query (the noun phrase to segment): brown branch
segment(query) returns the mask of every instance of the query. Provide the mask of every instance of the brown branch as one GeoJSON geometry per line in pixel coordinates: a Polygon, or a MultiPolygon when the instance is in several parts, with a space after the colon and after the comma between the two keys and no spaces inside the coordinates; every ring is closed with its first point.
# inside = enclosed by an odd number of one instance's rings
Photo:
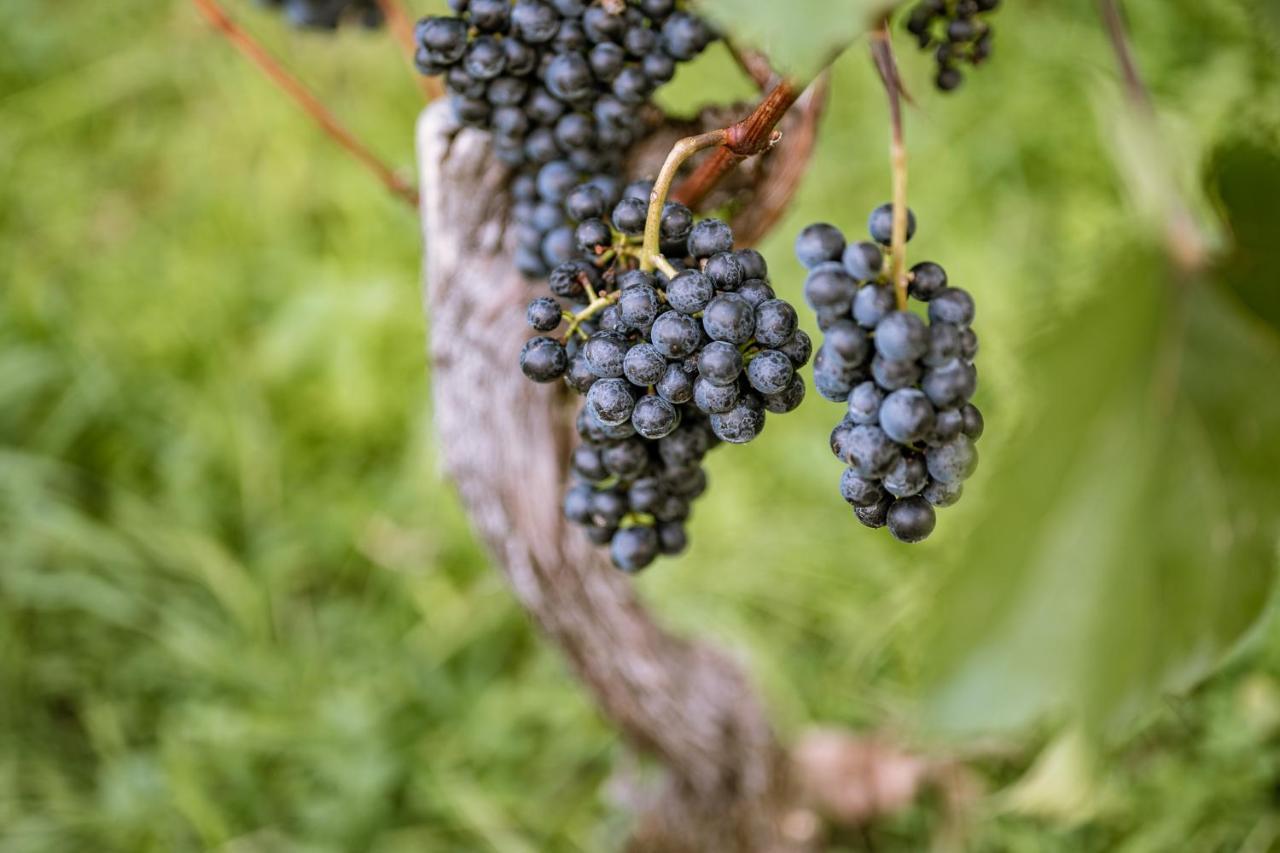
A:
{"type": "Polygon", "coordinates": [[[416,47],[413,21],[401,0],[376,0],[391,33],[428,103],[444,95],[443,87],[438,78],[423,75],[417,72],[415,60],[416,47]]]}
{"type": "Polygon", "coordinates": [[[692,208],[699,205],[725,175],[747,158],[765,152],[776,140],[773,133],[776,126],[801,93],[792,81],[784,79],[773,88],[747,117],[725,129],[725,144],[699,165],[674,191],[673,197],[692,208]]]}
{"type": "Polygon", "coordinates": [[[907,196],[908,168],[901,103],[903,88],[892,47],[890,25],[887,17],[878,29],[872,33],[870,44],[873,60],[884,85],[889,105],[891,125],[891,143],[890,147],[893,188],[891,247],[891,280],[894,285],[898,310],[907,310],[907,286],[906,249],[908,217],[908,200],[907,196]]]}
{"type": "Polygon", "coordinates": [[[287,71],[246,31],[237,24],[215,0],[192,0],[215,28],[230,41],[244,55],[262,70],[275,85],[289,95],[320,128],[375,175],[386,188],[416,208],[418,204],[418,191],[403,180],[345,127],[299,80],[287,71]]]}

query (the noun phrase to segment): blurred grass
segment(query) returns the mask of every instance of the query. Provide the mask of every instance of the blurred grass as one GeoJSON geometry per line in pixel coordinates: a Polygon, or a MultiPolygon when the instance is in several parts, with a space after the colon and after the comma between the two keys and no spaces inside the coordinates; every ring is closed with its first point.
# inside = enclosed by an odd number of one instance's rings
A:
{"type": "MultiPolygon", "coordinates": [[[[414,217],[342,155],[181,3],[9,0],[0,6],[0,670],[0,851],[613,850],[626,824],[606,788],[622,750],[490,571],[435,463],[418,295],[419,245],[414,217]]],[[[927,545],[907,551],[855,528],[835,492],[839,474],[824,445],[836,409],[815,399],[749,448],[716,453],[688,557],[659,566],[640,583],[669,623],[720,638],[745,656],[787,732],[816,719],[872,728],[911,719],[910,686],[920,666],[917,626],[941,565],[982,509],[982,474],[927,545]]],[[[1020,415],[1023,344],[1087,288],[1130,215],[1109,163],[1096,93],[1112,69],[1088,2],[1012,4],[1001,15],[998,59],[951,99],[929,93],[925,57],[902,57],[922,106],[911,116],[912,198],[923,225],[912,250],[937,258],[979,298],[983,388],[991,454],[1020,415]]],[[[972,848],[982,850],[1270,850],[1278,839],[1280,637],[1271,627],[1213,683],[1153,714],[1127,748],[1098,758],[1091,775],[1049,774],[1049,794],[984,799],[973,817],[972,848]]],[[[1139,49],[1159,100],[1178,105],[1170,140],[1188,148],[1240,123],[1247,80],[1268,73],[1240,4],[1132,3],[1139,49]]],[[[765,245],[780,291],[798,302],[799,276],[787,245],[799,224],[824,217],[853,230],[887,192],[882,94],[857,50],[838,63],[831,116],[809,181],[789,219],[765,245]]],[[[241,1],[241,16],[389,160],[409,168],[418,95],[389,41],[374,34],[297,37],[241,1]]],[[[943,816],[926,803],[840,849],[922,849],[943,816]]],[[[677,104],[732,90],[726,62],[711,59],[704,78],[684,77],[673,92],[677,104]]],[[[1041,740],[1033,734],[1008,757],[983,763],[993,786],[1015,782],[1031,764],[1041,740]]]]}

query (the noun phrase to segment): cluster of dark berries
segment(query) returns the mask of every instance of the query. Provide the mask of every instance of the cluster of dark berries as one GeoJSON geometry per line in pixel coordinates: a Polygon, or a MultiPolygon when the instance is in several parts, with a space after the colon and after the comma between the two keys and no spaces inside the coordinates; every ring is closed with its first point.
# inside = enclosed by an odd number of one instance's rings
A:
{"type": "Polygon", "coordinates": [[[344,22],[354,22],[371,29],[382,25],[383,17],[376,0],[258,0],[260,5],[283,12],[286,19],[292,26],[305,29],[335,30],[344,22]]]}
{"type": "MultiPolygon", "coordinates": [[[[886,246],[891,244],[893,209],[888,203],[872,212],[868,226],[873,241],[847,243],[840,230],[829,224],[811,224],[797,236],[795,254],[808,269],[804,298],[815,310],[825,337],[814,360],[814,386],[826,399],[847,404],[847,414],[831,435],[831,451],[848,466],[841,479],[841,493],[864,526],[885,527],[901,542],[924,540],[936,526],[935,507],[951,506],[961,497],[963,481],[973,473],[978,459],[974,442],[983,432],[983,416],[970,401],[977,384],[973,362],[979,342],[971,327],[975,303],[966,291],[949,285],[942,266],[921,261],[909,270],[909,296],[927,304],[928,324],[912,311],[900,309],[888,273],[886,246]]],[[[915,231],[915,216],[908,211],[908,240],[915,231]]]]}
{"type": "Polygon", "coordinates": [[[922,0],[910,13],[906,23],[907,30],[916,37],[921,49],[933,49],[937,63],[936,87],[944,92],[954,90],[962,83],[963,77],[958,65],[965,62],[975,67],[989,59],[992,47],[992,28],[983,16],[999,7],[999,0],[922,0]]]}
{"type": "Polygon", "coordinates": [[[532,381],[549,382],[562,379],[586,400],[577,424],[581,441],[571,460],[576,481],[566,495],[563,512],[598,544],[609,544],[614,564],[625,571],[641,570],[661,554],[678,554],[685,546],[690,504],[707,486],[701,460],[718,443],[746,444],[762,432],[768,414],[795,410],[806,394],[798,369],[808,362],[812,347],[791,304],[774,297],[763,256],[751,249],[735,250],[732,229],[719,219],[696,221],[688,208],[675,202],[664,205],[660,229],[664,271],[646,272],[639,263],[651,185],[639,181],[611,200],[594,184],[582,184],[567,194],[566,212],[575,223],[573,257],[555,267],[549,278],[550,295],[537,297],[528,305],[527,321],[539,335],[526,342],[519,366],[532,381]]]}
{"type": "Polygon", "coordinates": [[[611,2],[568,0],[450,0],[457,16],[424,18],[417,26],[417,63],[422,73],[443,77],[459,122],[492,132],[496,158],[516,170],[514,215],[518,234],[517,266],[527,275],[540,278],[566,259],[571,237],[562,207],[567,191],[585,181],[595,181],[609,195],[619,191],[616,181],[632,143],[645,136],[662,114],[651,104],[655,91],[674,76],[678,64],[692,59],[714,40],[713,30],[700,18],[684,10],[676,0],[615,0],[611,2]]]}

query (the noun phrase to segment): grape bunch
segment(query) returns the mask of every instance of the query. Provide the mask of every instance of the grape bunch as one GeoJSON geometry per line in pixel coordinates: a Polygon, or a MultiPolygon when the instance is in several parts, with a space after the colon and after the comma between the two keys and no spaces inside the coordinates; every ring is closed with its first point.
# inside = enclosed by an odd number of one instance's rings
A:
{"type": "Polygon", "coordinates": [[[295,27],[304,29],[335,30],[344,22],[357,22],[367,28],[373,29],[382,26],[383,16],[376,0],[258,0],[260,5],[282,11],[290,24],[295,27]]]}
{"type": "Polygon", "coordinates": [[[551,271],[548,295],[534,298],[527,308],[528,323],[538,334],[524,345],[519,365],[528,378],[541,383],[561,380],[586,399],[577,422],[581,442],[571,458],[575,480],[564,500],[565,517],[584,527],[594,543],[609,544],[614,565],[630,573],[645,568],[660,554],[672,555],[684,550],[690,505],[707,488],[703,459],[718,443],[745,444],[762,433],[768,413],[792,412],[805,397],[805,385],[797,370],[808,362],[812,347],[791,304],[774,297],[764,257],[752,249],[735,249],[732,228],[716,218],[698,221],[684,204],[665,203],[659,223],[664,272],[645,272],[639,262],[651,184],[642,181],[626,187],[614,199],[590,182],[567,193],[565,211],[574,223],[572,256],[551,271]]]}
{"type": "Polygon", "coordinates": [[[999,0],[923,0],[913,8],[906,21],[906,28],[917,40],[921,49],[933,48],[937,64],[935,83],[938,89],[945,92],[955,90],[963,82],[963,74],[957,66],[963,62],[976,67],[990,58],[993,36],[991,25],[982,17],[998,8],[999,0]]]}
{"type": "MultiPolygon", "coordinates": [[[[944,268],[927,260],[911,267],[908,296],[927,305],[927,324],[918,314],[899,308],[889,279],[886,247],[891,243],[893,208],[888,203],[875,209],[868,220],[872,240],[849,243],[837,227],[823,223],[806,226],[795,242],[795,255],[809,269],[804,288],[806,302],[816,311],[824,337],[814,360],[814,386],[824,398],[847,405],[846,415],[831,433],[831,450],[846,466],[839,489],[861,523],[872,528],[885,526],[901,542],[918,542],[928,537],[936,525],[935,509],[952,505],[960,499],[964,481],[973,473],[978,459],[974,443],[983,432],[984,420],[978,408],[969,402],[976,388],[977,337],[971,327],[975,304],[967,291],[949,285],[944,268]]],[[[915,232],[915,216],[908,210],[907,239],[915,232]]]]}
{"type": "Polygon", "coordinates": [[[492,132],[496,158],[516,170],[513,187],[518,245],[516,264],[529,277],[541,278],[568,257],[573,235],[562,206],[568,191],[584,181],[594,181],[611,196],[621,191],[614,176],[621,174],[628,149],[661,119],[661,111],[651,103],[656,89],[673,78],[678,64],[697,57],[716,37],[710,26],[675,0],[614,0],[610,3],[574,0],[450,0],[456,15],[427,17],[417,24],[417,64],[422,73],[443,78],[456,116],[462,124],[492,132]]]}

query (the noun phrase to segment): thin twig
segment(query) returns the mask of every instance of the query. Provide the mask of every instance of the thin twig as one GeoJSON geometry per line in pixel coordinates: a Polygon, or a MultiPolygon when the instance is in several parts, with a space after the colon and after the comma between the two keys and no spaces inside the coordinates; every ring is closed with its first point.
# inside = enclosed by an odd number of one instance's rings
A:
{"type": "Polygon", "coordinates": [[[734,61],[744,73],[753,81],[761,92],[766,92],[777,84],[779,79],[764,54],[753,50],[740,48],[733,42],[727,39],[724,43],[734,61]]]}
{"type": "Polygon", "coordinates": [[[374,174],[386,188],[406,201],[416,209],[418,202],[418,191],[403,180],[337,120],[335,116],[296,78],[287,71],[246,31],[233,21],[216,0],[192,0],[216,29],[228,39],[244,55],[257,65],[275,85],[291,97],[321,129],[374,174]]]}
{"type": "Polygon", "coordinates": [[[870,43],[873,59],[885,87],[889,105],[891,124],[891,143],[890,147],[893,189],[891,244],[891,277],[899,310],[907,310],[907,282],[906,250],[908,215],[907,185],[908,181],[908,164],[901,104],[903,89],[892,48],[889,23],[886,18],[878,30],[872,33],[870,43]]]}
{"type": "MultiPolygon", "coordinates": [[[[1117,0],[1099,0],[1100,13],[1124,80],[1125,91],[1132,104],[1142,113],[1149,136],[1149,142],[1159,154],[1165,155],[1166,150],[1158,132],[1154,102],[1137,66],[1117,0]]],[[[1183,195],[1176,187],[1171,194],[1165,224],[1165,240],[1172,260],[1184,274],[1191,275],[1200,271],[1208,261],[1207,239],[1192,214],[1183,195]]],[[[1174,185],[1174,177],[1170,174],[1167,179],[1174,185]]]]}
{"type": "Polygon", "coordinates": [[[775,127],[799,96],[800,92],[791,80],[782,80],[766,95],[749,116],[724,130],[725,138],[721,148],[701,163],[674,191],[673,197],[691,207],[696,207],[732,169],[749,157],[764,152],[777,142],[775,127]]]}
{"type": "Polygon", "coordinates": [[[662,212],[673,181],[681,165],[697,152],[715,146],[725,144],[728,138],[729,129],[720,129],[681,139],[673,147],[662,167],[651,191],[641,258],[641,268],[647,271],[654,269],[658,264],[660,253],[660,227],[662,212]]]}
{"type": "Polygon", "coordinates": [[[1100,12],[1124,79],[1127,94],[1134,103],[1149,113],[1154,112],[1151,96],[1141,77],[1128,38],[1122,14],[1116,0],[1100,0],[1100,12]]]}
{"type": "Polygon", "coordinates": [[[391,33],[424,95],[428,103],[443,95],[443,88],[438,78],[422,75],[417,72],[415,61],[416,48],[413,21],[403,4],[402,0],[376,0],[391,33]]]}

